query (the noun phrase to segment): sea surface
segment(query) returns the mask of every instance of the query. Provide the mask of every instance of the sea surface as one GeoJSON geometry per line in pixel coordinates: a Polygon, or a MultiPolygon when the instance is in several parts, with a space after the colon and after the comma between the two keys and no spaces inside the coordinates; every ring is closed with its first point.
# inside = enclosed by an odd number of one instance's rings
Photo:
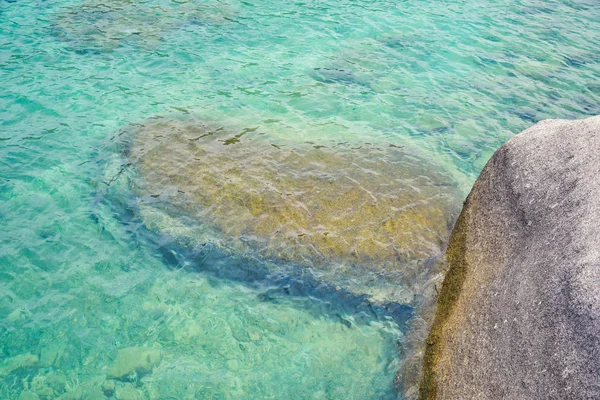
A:
{"type": "Polygon", "coordinates": [[[148,228],[128,206],[136,202],[135,192],[109,190],[116,155],[113,140],[124,129],[158,117],[177,119],[187,115],[249,129],[261,129],[280,139],[306,144],[330,140],[402,147],[451,177],[459,205],[494,150],[516,133],[547,117],[571,119],[600,114],[600,3],[595,0],[416,0],[394,1],[352,0],[293,1],[95,0],[0,0],[0,399],[396,399],[399,395],[394,380],[403,356],[398,352],[413,314],[408,308],[398,315],[345,292],[310,290],[312,283],[290,292],[285,280],[245,280],[218,273],[206,263],[219,263],[219,271],[240,263],[234,253],[206,261],[203,268],[175,247],[165,247],[161,233],[148,228]]]}

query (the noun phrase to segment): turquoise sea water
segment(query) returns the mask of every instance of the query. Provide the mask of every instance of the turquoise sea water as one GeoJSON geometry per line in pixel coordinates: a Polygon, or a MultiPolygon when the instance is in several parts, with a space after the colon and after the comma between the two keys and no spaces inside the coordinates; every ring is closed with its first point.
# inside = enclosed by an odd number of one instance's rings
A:
{"type": "MultiPolygon", "coordinates": [[[[0,399],[378,399],[395,398],[394,377],[400,361],[397,350],[406,328],[402,320],[342,296],[291,296],[268,282],[241,282],[190,267],[182,268],[161,250],[161,240],[127,212],[128,197],[105,196],[106,171],[115,153],[109,140],[122,128],[156,116],[192,114],[211,120],[267,129],[275,121],[287,130],[271,133],[302,142],[330,139],[406,146],[454,177],[464,196],[494,150],[512,135],[544,118],[578,118],[600,113],[600,4],[593,0],[509,1],[259,1],[38,1],[0,1],[0,399]]],[[[227,265],[238,261],[226,258],[213,261],[227,265]]]]}

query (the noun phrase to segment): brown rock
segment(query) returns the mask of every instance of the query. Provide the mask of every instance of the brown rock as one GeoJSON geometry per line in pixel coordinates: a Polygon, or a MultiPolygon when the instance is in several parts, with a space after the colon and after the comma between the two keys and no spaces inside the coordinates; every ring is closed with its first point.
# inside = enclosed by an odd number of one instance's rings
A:
{"type": "MultiPolygon", "coordinates": [[[[331,283],[344,285],[340,276],[364,279],[383,273],[394,273],[393,284],[418,281],[423,267],[417,261],[439,255],[456,209],[456,201],[460,196],[451,177],[431,167],[428,163],[400,148],[367,144],[353,144],[329,142],[314,144],[275,140],[253,128],[239,130],[210,126],[194,120],[182,121],[160,119],[136,128],[129,156],[138,173],[134,188],[141,197],[171,215],[184,214],[217,230],[224,246],[242,252],[251,251],[263,259],[286,261],[311,266],[320,278],[331,283]]],[[[173,233],[171,220],[152,216],[148,211],[145,217],[147,225],[173,233]]],[[[356,291],[369,291],[363,287],[356,291]]]]}

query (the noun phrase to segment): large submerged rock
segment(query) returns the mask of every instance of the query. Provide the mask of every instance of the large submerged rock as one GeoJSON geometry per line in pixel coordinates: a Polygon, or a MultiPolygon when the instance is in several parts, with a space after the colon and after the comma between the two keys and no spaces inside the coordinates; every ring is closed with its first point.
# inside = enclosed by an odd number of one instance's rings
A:
{"type": "Polygon", "coordinates": [[[141,200],[139,209],[146,226],[178,238],[190,248],[212,241],[239,254],[249,254],[262,260],[273,260],[275,265],[292,265],[310,270],[319,280],[383,302],[410,303],[418,291],[414,285],[425,285],[434,272],[433,259],[440,253],[457,209],[457,200],[460,196],[452,178],[401,148],[387,145],[337,143],[333,142],[306,143],[277,139],[255,128],[234,130],[193,120],[186,121],[159,119],[135,127],[127,157],[138,174],[132,186],[141,200]],[[207,229],[187,229],[182,216],[207,229]]]}
{"type": "Polygon", "coordinates": [[[453,231],[447,253],[451,267],[445,279],[439,299],[437,315],[427,343],[421,399],[600,399],[600,116],[578,121],[550,120],[541,122],[513,138],[496,152],[475,184],[453,231]]]}

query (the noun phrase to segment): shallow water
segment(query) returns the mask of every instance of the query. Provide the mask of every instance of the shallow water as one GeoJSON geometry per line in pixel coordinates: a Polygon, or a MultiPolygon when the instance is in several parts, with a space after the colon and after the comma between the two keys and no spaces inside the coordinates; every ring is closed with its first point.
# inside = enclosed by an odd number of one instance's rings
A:
{"type": "Polygon", "coordinates": [[[396,398],[393,380],[400,362],[396,345],[403,340],[406,316],[371,307],[361,299],[340,293],[291,289],[279,281],[233,279],[215,271],[240,262],[229,254],[204,260],[211,265],[200,268],[157,232],[146,229],[134,211],[135,196],[108,190],[107,172],[116,155],[111,140],[120,129],[158,115],[193,115],[241,127],[266,129],[273,138],[315,143],[325,140],[401,146],[453,177],[459,203],[494,150],[512,135],[544,118],[577,118],[600,113],[600,5],[594,1],[422,1],[220,2],[118,1],[25,1],[0,1],[0,391],[1,399],[59,398],[242,399],[369,399],[396,398]],[[118,379],[106,379],[121,348],[150,347],[161,354],[158,363],[118,379]]]}

